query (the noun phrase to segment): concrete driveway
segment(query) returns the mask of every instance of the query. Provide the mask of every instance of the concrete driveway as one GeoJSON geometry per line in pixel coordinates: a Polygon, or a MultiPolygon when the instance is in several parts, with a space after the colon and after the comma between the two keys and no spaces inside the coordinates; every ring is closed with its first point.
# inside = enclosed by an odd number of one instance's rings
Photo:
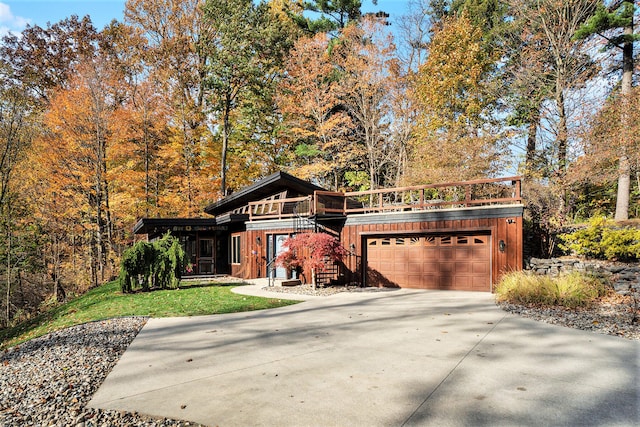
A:
{"type": "Polygon", "coordinates": [[[640,342],[544,324],[505,313],[494,305],[492,295],[484,293],[398,290],[389,292],[346,293],[312,300],[297,305],[265,311],[185,318],[150,319],[90,402],[90,407],[130,411],[217,426],[580,426],[588,425],[627,426],[640,424],[640,342]]]}

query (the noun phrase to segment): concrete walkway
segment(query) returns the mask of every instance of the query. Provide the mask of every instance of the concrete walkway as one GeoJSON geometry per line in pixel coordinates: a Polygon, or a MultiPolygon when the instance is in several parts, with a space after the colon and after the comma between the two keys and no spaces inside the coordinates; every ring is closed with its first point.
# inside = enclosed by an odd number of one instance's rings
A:
{"type": "Polygon", "coordinates": [[[212,426],[632,426],[640,424],[640,342],[549,325],[508,314],[495,307],[492,295],[484,293],[400,290],[391,292],[344,293],[273,310],[187,318],[150,319],[90,402],[91,407],[121,410],[192,421],[212,426]]]}

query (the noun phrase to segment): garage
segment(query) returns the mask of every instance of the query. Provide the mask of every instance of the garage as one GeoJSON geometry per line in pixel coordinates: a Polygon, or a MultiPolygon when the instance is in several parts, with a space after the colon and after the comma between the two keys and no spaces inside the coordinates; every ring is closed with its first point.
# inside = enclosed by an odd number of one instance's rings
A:
{"type": "Polygon", "coordinates": [[[367,270],[367,286],[377,286],[429,289],[479,291],[491,292],[491,233],[474,232],[476,233],[460,233],[384,236],[374,236],[365,238],[367,270]]]}

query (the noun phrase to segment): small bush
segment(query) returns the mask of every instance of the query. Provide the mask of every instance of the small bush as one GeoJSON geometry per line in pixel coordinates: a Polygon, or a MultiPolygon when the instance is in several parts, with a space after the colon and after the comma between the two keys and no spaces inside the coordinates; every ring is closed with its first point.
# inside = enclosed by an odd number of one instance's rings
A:
{"type": "Polygon", "coordinates": [[[530,272],[514,272],[505,275],[496,287],[496,301],[528,305],[534,304],[541,305],[558,305],[573,308],[590,305],[596,298],[606,295],[607,290],[605,284],[600,278],[582,273],[576,272],[555,277],[534,274],[530,272]]]}
{"type": "Polygon", "coordinates": [[[558,237],[564,242],[559,245],[561,249],[568,251],[576,255],[591,258],[624,261],[632,261],[640,259],[640,229],[628,227],[619,227],[614,224],[609,222],[603,217],[594,217],[590,221],[588,226],[570,233],[562,234],[558,237]]]}
{"type": "Polygon", "coordinates": [[[139,287],[145,291],[152,287],[157,287],[162,289],[178,287],[185,260],[185,253],[177,238],[168,233],[160,239],[151,243],[141,241],[125,251],[122,257],[119,280],[122,292],[129,293],[139,287]]]}

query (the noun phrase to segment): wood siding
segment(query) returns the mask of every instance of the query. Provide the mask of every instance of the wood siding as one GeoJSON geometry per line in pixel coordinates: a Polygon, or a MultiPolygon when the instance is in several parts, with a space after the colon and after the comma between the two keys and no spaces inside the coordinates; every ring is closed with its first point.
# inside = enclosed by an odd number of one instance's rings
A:
{"type": "Polygon", "coordinates": [[[474,232],[488,232],[491,236],[491,275],[493,284],[497,283],[503,273],[510,271],[521,270],[523,262],[522,217],[511,217],[507,218],[486,218],[463,220],[445,220],[382,224],[361,224],[350,226],[345,226],[341,232],[340,237],[343,244],[352,253],[344,261],[345,276],[349,282],[360,282],[364,281],[363,264],[366,259],[366,238],[377,236],[409,236],[413,234],[419,234],[432,233],[437,234],[474,232]],[[505,242],[505,252],[499,250],[500,240],[505,242]]]}
{"type": "Polygon", "coordinates": [[[275,228],[267,230],[248,230],[243,233],[243,238],[241,242],[242,264],[237,266],[232,266],[232,271],[237,272],[236,274],[231,274],[235,277],[238,277],[246,279],[267,277],[267,236],[273,234],[293,234],[293,228],[275,228]]]}
{"type": "MultiPolygon", "coordinates": [[[[340,240],[349,253],[340,267],[339,278],[342,283],[362,283],[366,281],[366,242],[368,238],[381,237],[458,234],[480,234],[490,236],[490,258],[491,284],[497,283],[504,272],[522,269],[523,257],[522,208],[501,209],[496,207],[483,209],[461,209],[453,211],[441,211],[433,213],[410,213],[358,215],[356,220],[349,219],[341,226],[337,226],[335,221],[330,224],[332,228],[337,230],[340,240]],[[500,241],[504,241],[504,251],[500,250],[500,241]]],[[[268,235],[292,234],[294,230],[290,223],[274,221],[273,223],[264,222],[259,226],[253,226],[242,233],[241,246],[241,264],[231,266],[231,275],[247,279],[266,277],[268,260],[267,247],[268,235]]]]}

